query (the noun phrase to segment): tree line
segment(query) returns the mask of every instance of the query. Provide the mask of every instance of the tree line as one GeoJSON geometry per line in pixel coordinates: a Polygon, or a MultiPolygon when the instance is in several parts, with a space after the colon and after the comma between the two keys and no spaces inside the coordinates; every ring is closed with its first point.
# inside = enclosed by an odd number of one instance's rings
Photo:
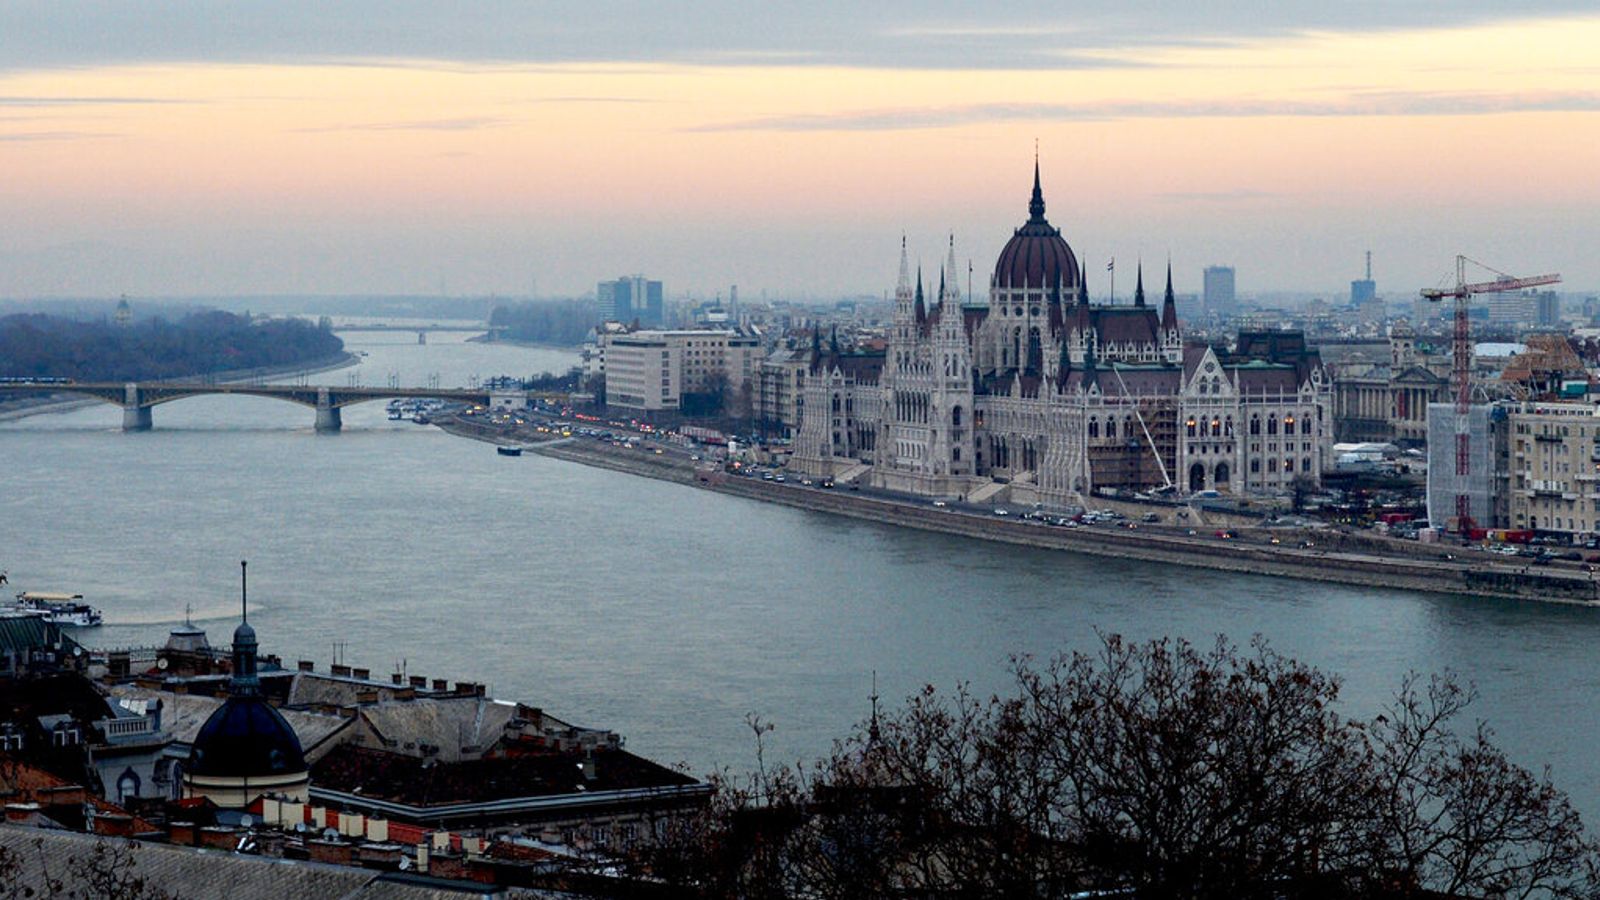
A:
{"type": "Polygon", "coordinates": [[[219,311],[192,313],[174,321],[156,317],[122,326],[103,321],[79,321],[42,314],[20,314],[0,318],[0,375],[22,377],[65,377],[86,381],[172,378],[303,363],[331,357],[343,351],[343,342],[327,328],[299,319],[253,320],[248,316],[219,311]]]}
{"type": "Polygon", "coordinates": [[[502,330],[506,338],[528,342],[573,345],[582,343],[599,321],[599,306],[594,300],[566,299],[523,302],[496,306],[489,317],[490,326],[502,330]]]}
{"type": "Polygon", "coordinates": [[[865,721],[825,759],[809,765],[766,765],[758,738],[771,727],[752,718],[758,747],[755,773],[717,776],[715,800],[697,817],[660,822],[661,839],[635,852],[634,870],[687,896],[758,898],[935,897],[1335,898],[1596,897],[1597,848],[1566,796],[1549,779],[1512,763],[1483,724],[1462,726],[1474,691],[1449,677],[1407,677],[1386,709],[1368,721],[1338,715],[1339,679],[1275,653],[1259,639],[1243,650],[1221,639],[1210,649],[1171,639],[1138,644],[1105,635],[1096,653],[1063,655],[1043,663],[1016,658],[1010,691],[988,698],[927,688],[894,711],[865,721]]]}

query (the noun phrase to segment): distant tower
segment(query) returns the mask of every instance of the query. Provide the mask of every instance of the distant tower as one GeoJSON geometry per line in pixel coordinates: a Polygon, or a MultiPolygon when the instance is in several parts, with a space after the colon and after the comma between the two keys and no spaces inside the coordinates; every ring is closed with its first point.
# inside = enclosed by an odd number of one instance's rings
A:
{"type": "Polygon", "coordinates": [[[1371,264],[1371,250],[1365,253],[1366,266],[1364,279],[1355,280],[1351,281],[1350,300],[1352,306],[1356,306],[1373,301],[1376,297],[1375,283],[1372,277],[1371,264]]]}
{"type": "Polygon", "coordinates": [[[1205,268],[1203,273],[1204,295],[1204,308],[1207,314],[1226,317],[1234,312],[1236,300],[1235,291],[1235,269],[1230,266],[1210,266],[1205,268]]]}
{"type": "Polygon", "coordinates": [[[119,327],[128,327],[131,323],[132,313],[126,295],[123,295],[116,307],[114,317],[115,324],[119,327]]]}

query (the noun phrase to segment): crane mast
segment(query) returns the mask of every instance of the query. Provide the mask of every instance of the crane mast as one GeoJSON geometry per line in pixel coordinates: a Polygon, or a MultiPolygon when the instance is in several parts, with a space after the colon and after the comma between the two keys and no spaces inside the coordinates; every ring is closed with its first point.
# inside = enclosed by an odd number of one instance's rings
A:
{"type": "Polygon", "coordinates": [[[1471,352],[1469,312],[1469,298],[1475,294],[1508,292],[1533,287],[1561,282],[1560,274],[1547,274],[1521,278],[1508,275],[1462,255],[1456,256],[1456,284],[1454,288],[1421,290],[1421,296],[1435,303],[1447,297],[1455,299],[1454,318],[1452,381],[1455,392],[1454,425],[1456,488],[1455,505],[1458,531],[1466,533],[1472,524],[1470,496],[1468,492],[1471,470],[1470,396],[1471,352]],[[1469,261],[1500,276],[1494,281],[1470,283],[1466,282],[1466,265],[1469,261]]]}

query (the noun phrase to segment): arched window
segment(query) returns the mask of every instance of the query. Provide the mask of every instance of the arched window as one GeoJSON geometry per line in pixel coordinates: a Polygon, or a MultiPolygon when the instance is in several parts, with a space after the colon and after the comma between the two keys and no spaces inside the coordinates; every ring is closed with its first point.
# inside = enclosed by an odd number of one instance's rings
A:
{"type": "Polygon", "coordinates": [[[1261,431],[1261,423],[1259,417],[1253,414],[1250,421],[1249,432],[1252,435],[1260,435],[1261,431]]]}
{"type": "Polygon", "coordinates": [[[1292,414],[1285,417],[1284,424],[1284,435],[1294,435],[1296,432],[1296,422],[1292,414]]]}
{"type": "Polygon", "coordinates": [[[1134,419],[1131,417],[1124,420],[1123,431],[1123,436],[1126,438],[1132,438],[1134,434],[1134,419]]]}
{"type": "Polygon", "coordinates": [[[1214,418],[1211,422],[1211,437],[1220,437],[1222,433],[1222,424],[1220,419],[1214,418]]]}
{"type": "Polygon", "coordinates": [[[952,427],[961,427],[962,423],[962,408],[958,405],[952,409],[952,427]]]}
{"type": "Polygon", "coordinates": [[[1302,458],[1301,468],[1302,472],[1312,472],[1312,467],[1310,458],[1302,458]]]}
{"type": "Polygon", "coordinates": [[[1091,419],[1089,425],[1089,438],[1098,438],[1100,435],[1100,428],[1098,419],[1091,419]]]}
{"type": "Polygon", "coordinates": [[[1274,435],[1278,434],[1278,421],[1275,415],[1269,415],[1267,422],[1267,435],[1274,435]]]}
{"type": "Polygon", "coordinates": [[[1291,474],[1294,470],[1294,461],[1291,457],[1284,460],[1284,471],[1291,474]]]}
{"type": "Polygon", "coordinates": [[[1234,434],[1234,424],[1231,416],[1227,416],[1224,421],[1224,435],[1231,438],[1234,434]]]}
{"type": "Polygon", "coordinates": [[[1202,464],[1197,462],[1190,467],[1189,474],[1189,490],[1192,492],[1197,492],[1205,489],[1205,468],[1202,464]]]}

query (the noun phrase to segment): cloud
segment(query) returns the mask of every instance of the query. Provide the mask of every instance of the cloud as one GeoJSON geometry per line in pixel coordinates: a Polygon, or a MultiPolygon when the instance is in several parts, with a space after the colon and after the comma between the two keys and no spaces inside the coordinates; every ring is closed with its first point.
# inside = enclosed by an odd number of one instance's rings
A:
{"type": "Polygon", "coordinates": [[[492,117],[461,117],[454,118],[389,122],[359,123],[293,129],[298,133],[322,133],[356,131],[471,131],[507,125],[509,120],[492,117]]]}
{"type": "Polygon", "coordinates": [[[1084,103],[993,103],[943,107],[910,107],[836,113],[778,116],[693,126],[687,131],[709,133],[747,131],[888,131],[943,128],[1008,121],[1091,121],[1116,119],[1201,117],[1210,118],[1470,115],[1547,111],[1600,111],[1600,92],[1421,92],[1377,91],[1352,93],[1330,99],[1300,100],[1198,100],[1169,102],[1115,101],[1084,103]]]}
{"type": "Polygon", "coordinates": [[[1318,30],[1361,33],[1474,25],[1497,21],[1593,15],[1593,0],[1457,0],[1451,3],[1329,3],[1324,0],[1277,0],[1273,3],[1200,4],[1177,0],[1131,5],[1122,0],[1079,0],[1068,10],[1057,0],[1013,0],[1002,8],[909,0],[816,0],[812,3],[761,5],[722,0],[682,5],[646,0],[593,0],[587,3],[527,3],[523,0],[480,0],[469,17],[436,0],[343,0],[337,4],[307,0],[237,0],[222,14],[195,0],[150,4],[107,4],[100,0],[10,0],[0,5],[0,31],[7,39],[0,70],[185,62],[302,64],[320,59],[430,59],[464,64],[673,62],[712,65],[774,64],[939,69],[1060,69],[1087,65],[1077,54],[1235,40],[1295,36],[1318,30]]]}
{"type": "Polygon", "coordinates": [[[118,137],[123,135],[106,132],[93,132],[62,130],[48,131],[0,133],[0,142],[34,142],[91,140],[118,137]]]}
{"type": "Polygon", "coordinates": [[[1244,202],[1274,198],[1279,195],[1269,192],[1247,189],[1235,189],[1233,190],[1202,192],[1174,192],[1157,194],[1155,199],[1183,203],[1195,203],[1199,204],[1244,202]]]}
{"type": "Polygon", "coordinates": [[[62,106],[123,105],[190,104],[197,101],[173,98],[133,97],[15,96],[0,96],[0,107],[23,107],[32,108],[62,106]]]}

